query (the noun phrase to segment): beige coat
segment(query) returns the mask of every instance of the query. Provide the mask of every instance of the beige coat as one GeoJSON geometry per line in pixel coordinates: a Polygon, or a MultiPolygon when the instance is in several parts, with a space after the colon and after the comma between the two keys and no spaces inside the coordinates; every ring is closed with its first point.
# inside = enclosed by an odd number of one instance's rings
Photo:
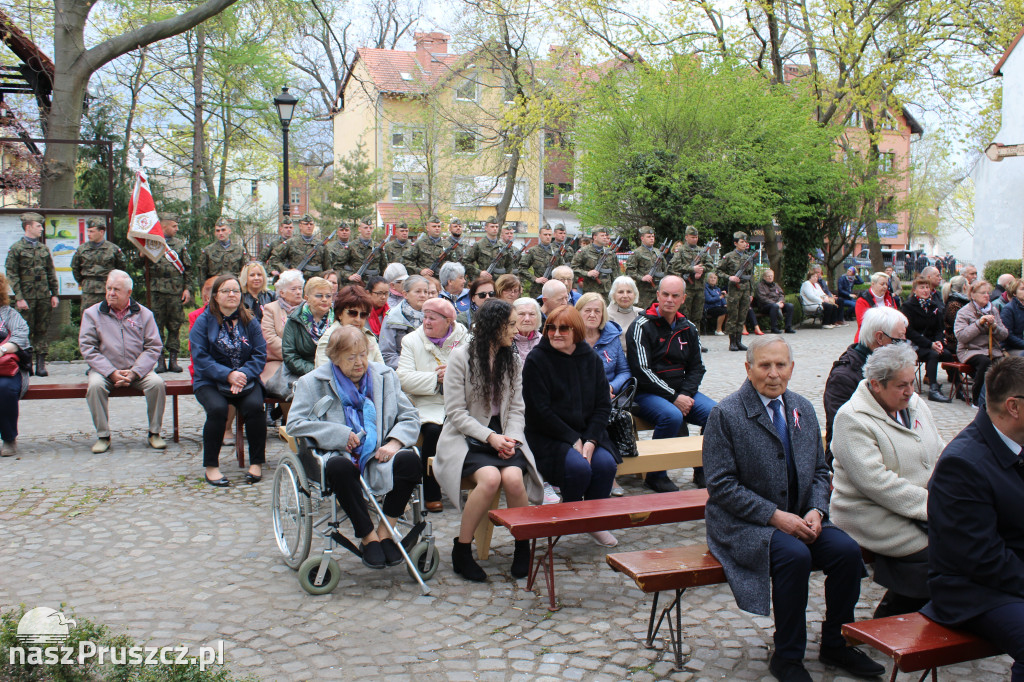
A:
{"type": "Polygon", "coordinates": [[[831,500],[830,518],[864,548],[886,556],[903,557],[925,549],[928,544],[927,534],[913,522],[927,520],[928,483],[937,460],[945,445],[938,433],[930,411],[925,402],[916,394],[912,395],[908,408],[910,428],[898,424],[889,417],[870,392],[868,380],[862,380],[850,400],[840,408],[835,419],[831,448],[834,458],[834,489],[831,500]]]}
{"type": "Polygon", "coordinates": [[[447,365],[453,349],[465,342],[468,332],[462,324],[456,322],[453,331],[440,348],[428,339],[421,326],[404,337],[397,370],[402,389],[409,397],[418,410],[422,423],[442,424],[445,418],[444,397],[441,384],[437,382],[436,368],[447,365]]]}
{"type": "MultiPolygon", "coordinates": [[[[322,334],[317,344],[315,353],[314,362],[316,368],[328,363],[326,351],[329,340],[334,331],[342,326],[337,320],[322,334]]],[[[364,326],[362,330],[366,336],[368,345],[368,362],[379,362],[383,364],[383,358],[380,352],[376,338],[370,329],[364,326]]]]}
{"type": "MultiPolygon", "coordinates": [[[[445,392],[444,401],[446,419],[438,441],[433,472],[443,492],[457,507],[461,509],[461,484],[463,464],[468,450],[465,435],[484,442],[492,432],[487,426],[491,417],[491,405],[483,402],[474,394],[469,377],[468,343],[463,343],[450,354],[444,382],[450,388],[445,392]]],[[[524,432],[525,420],[525,407],[523,402],[521,364],[517,358],[513,392],[503,397],[500,412],[503,435],[521,442],[521,448],[529,463],[529,470],[525,475],[526,489],[531,504],[539,504],[543,499],[543,483],[537,471],[533,455],[526,443],[524,432]]]]}
{"type": "Polygon", "coordinates": [[[275,373],[283,361],[282,353],[282,336],[287,318],[287,314],[281,309],[280,301],[276,300],[264,306],[261,328],[266,342],[267,354],[266,366],[261,374],[261,378],[265,384],[275,373]]]}
{"type": "MultiPolygon", "coordinates": [[[[979,355],[989,355],[988,338],[988,328],[977,324],[982,314],[973,300],[958,311],[954,326],[954,334],[957,341],[956,355],[960,362],[966,362],[969,358],[979,355]]],[[[998,358],[1004,355],[1000,344],[1008,337],[1008,332],[1001,319],[999,312],[993,309],[990,314],[994,315],[996,324],[992,328],[993,341],[992,350],[992,359],[998,358]]]]}

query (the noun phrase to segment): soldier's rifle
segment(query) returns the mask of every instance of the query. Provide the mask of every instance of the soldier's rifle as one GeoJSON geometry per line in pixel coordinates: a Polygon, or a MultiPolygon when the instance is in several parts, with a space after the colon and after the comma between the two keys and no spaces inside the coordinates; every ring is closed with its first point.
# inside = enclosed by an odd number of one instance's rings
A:
{"type": "MultiPolygon", "coordinates": [[[[691,272],[694,267],[695,268],[708,253],[713,246],[720,245],[716,240],[713,239],[705,245],[691,261],[690,265],[691,272]]],[[[689,284],[695,284],[695,277],[692,273],[686,277],[689,284]]]]}
{"type": "Polygon", "coordinates": [[[512,274],[518,275],[520,271],[520,267],[521,259],[524,253],[527,249],[529,245],[529,240],[525,239],[523,245],[514,256],[514,262],[515,264],[512,270],[512,274]]]}
{"type": "Polygon", "coordinates": [[[332,231],[328,236],[321,240],[319,244],[315,244],[302,261],[297,265],[295,269],[302,271],[319,249],[325,245],[337,235],[337,231],[332,231]]]}
{"type": "Polygon", "coordinates": [[[571,240],[565,240],[557,250],[553,250],[552,256],[546,269],[543,275],[544,279],[550,279],[554,268],[557,267],[558,262],[564,257],[567,248],[572,246],[577,243],[580,237],[576,236],[571,240]]]}
{"type": "Polygon", "coordinates": [[[734,275],[744,282],[751,280],[751,275],[742,275],[743,270],[750,264],[757,255],[757,251],[750,249],[750,253],[740,266],[734,275]]]}
{"type": "Polygon", "coordinates": [[[665,273],[662,271],[658,271],[658,265],[663,262],[671,247],[671,239],[668,238],[656,249],[657,257],[651,268],[647,274],[652,277],[663,277],[665,273]]]}
{"type": "Polygon", "coordinates": [[[461,243],[461,236],[443,250],[436,260],[431,264],[430,268],[437,276],[438,269],[441,265],[461,243]]]}
{"type": "Polygon", "coordinates": [[[385,245],[391,241],[394,237],[394,233],[386,238],[383,242],[373,248],[364,260],[360,267],[355,274],[359,277],[362,278],[369,266],[381,251],[385,245]]]}
{"type": "Polygon", "coordinates": [[[504,242],[502,247],[493,258],[486,270],[489,274],[493,274],[493,271],[497,264],[513,245],[512,241],[504,242]]]}
{"type": "Polygon", "coordinates": [[[618,237],[606,247],[603,250],[601,255],[595,265],[593,269],[599,272],[599,275],[596,279],[600,282],[600,275],[612,273],[612,269],[603,267],[605,262],[610,255],[615,255],[623,242],[623,237],[618,237]]]}

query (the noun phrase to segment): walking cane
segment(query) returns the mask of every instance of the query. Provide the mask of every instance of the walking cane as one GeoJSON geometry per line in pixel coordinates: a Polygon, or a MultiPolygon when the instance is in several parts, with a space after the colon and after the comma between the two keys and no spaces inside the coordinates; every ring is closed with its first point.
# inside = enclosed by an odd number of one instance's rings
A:
{"type": "Polygon", "coordinates": [[[993,330],[992,325],[988,325],[988,356],[991,361],[993,357],[993,330]]]}

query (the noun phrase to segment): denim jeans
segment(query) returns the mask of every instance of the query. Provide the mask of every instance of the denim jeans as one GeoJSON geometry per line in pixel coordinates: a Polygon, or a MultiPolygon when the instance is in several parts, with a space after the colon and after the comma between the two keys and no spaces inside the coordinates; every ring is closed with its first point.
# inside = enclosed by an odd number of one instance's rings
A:
{"type": "MultiPolygon", "coordinates": [[[[634,409],[637,414],[655,426],[653,433],[653,439],[668,438],[687,435],[686,422],[703,428],[705,426],[711,410],[718,403],[698,391],[694,397],[694,403],[685,417],[673,403],[657,395],[645,393],[637,393],[635,400],[634,409]]],[[[648,477],[657,477],[666,476],[665,471],[648,473],[648,477]]]]}

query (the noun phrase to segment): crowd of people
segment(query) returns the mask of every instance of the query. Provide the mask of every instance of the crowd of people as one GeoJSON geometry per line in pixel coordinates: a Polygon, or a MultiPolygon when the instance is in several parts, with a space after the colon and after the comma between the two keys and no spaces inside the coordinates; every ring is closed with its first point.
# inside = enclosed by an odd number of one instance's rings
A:
{"type": "MultiPolygon", "coordinates": [[[[450,554],[453,571],[470,582],[489,579],[472,554],[473,534],[500,489],[509,506],[602,499],[624,492],[614,477],[622,457],[607,431],[614,398],[635,388],[634,414],[652,425],[654,439],[687,435],[690,424],[704,433],[703,467],[694,471],[694,483],[709,490],[706,518],[709,549],[721,562],[740,609],[775,617],[775,648],[768,669],[779,680],[804,680],[808,574],[818,568],[828,575],[820,660],[860,676],[880,675],[885,669],[843,641],[840,626],[852,620],[864,571],[861,548],[875,553],[874,580],[887,590],[875,611],[876,618],[923,609],[930,618],[980,633],[1014,657],[1014,680],[1024,679],[1024,618],[1021,448],[1024,436],[1024,288],[1019,278],[1001,276],[996,289],[969,267],[945,284],[936,268],[926,266],[906,291],[891,272],[873,273],[864,289],[855,271],[842,275],[833,296],[818,268],[811,268],[799,294],[805,315],[821,315],[824,327],[857,323],[853,343],[833,365],[824,390],[825,439],[812,403],[787,388],[795,366],[786,333],[793,333],[793,309],[770,269],[755,277],[746,234],[734,234],[735,249],[714,265],[688,228],[685,245],[668,262],[653,246],[653,230],[641,230],[641,253],[620,278],[607,265],[608,231],[595,228],[593,241],[574,255],[562,229],[541,228],[541,243],[511,261],[492,219],[482,240],[464,250],[458,222],[445,240],[434,216],[416,243],[401,232],[383,247],[370,239],[366,220],[352,244],[348,225],[326,249],[317,246],[305,215],[294,238],[289,224],[261,261],[237,263],[229,230],[203,252],[202,306],[188,318],[193,391],[206,416],[202,432],[204,479],[216,488],[232,485],[219,469],[219,450],[233,443],[232,422],[240,414],[250,455],[246,483],[262,481],[268,428],[281,419],[288,433],[330,453],[325,475],[360,541],[363,564],[376,570],[404,562],[390,530],[422,480],[427,511],[443,512],[446,499],[461,516],[450,554]],[[972,376],[977,418],[949,445],[942,441],[928,406],[915,389],[920,368],[930,402],[950,402],[937,377],[940,365],[957,361],[972,376]],[[745,351],[746,382],[719,403],[701,391],[704,366],[699,319],[706,314],[734,350],[745,351]],[[384,519],[373,525],[359,478],[383,497],[384,519]],[[772,336],[762,334],[753,311],[768,316],[772,336]],[[463,500],[462,480],[475,484],[463,500]],[[745,326],[755,339],[743,344],[745,326]]],[[[164,355],[184,316],[153,312],[132,297],[134,282],[124,269],[113,267],[103,277],[103,298],[83,309],[79,343],[88,367],[87,403],[96,428],[95,454],[112,447],[106,400],[114,387],[134,387],[146,395],[148,446],[162,451],[163,373],[176,366],[177,350],[164,355]]],[[[0,276],[0,430],[4,456],[16,453],[18,402],[26,389],[38,338],[25,298],[37,283],[8,258],[7,277],[0,276]]],[[[180,258],[161,294],[181,307],[191,297],[180,258]]],[[[124,259],[93,236],[83,272],[97,278],[102,258],[124,259]]],[[[524,578],[531,568],[529,543],[516,541],[509,573],[524,578]]],[[[24,214],[26,263],[34,257],[40,216],[24,214]]],[[[666,471],[647,473],[643,485],[656,493],[678,490],[666,471]]],[[[603,548],[618,544],[612,532],[590,533],[603,548]]]]}

